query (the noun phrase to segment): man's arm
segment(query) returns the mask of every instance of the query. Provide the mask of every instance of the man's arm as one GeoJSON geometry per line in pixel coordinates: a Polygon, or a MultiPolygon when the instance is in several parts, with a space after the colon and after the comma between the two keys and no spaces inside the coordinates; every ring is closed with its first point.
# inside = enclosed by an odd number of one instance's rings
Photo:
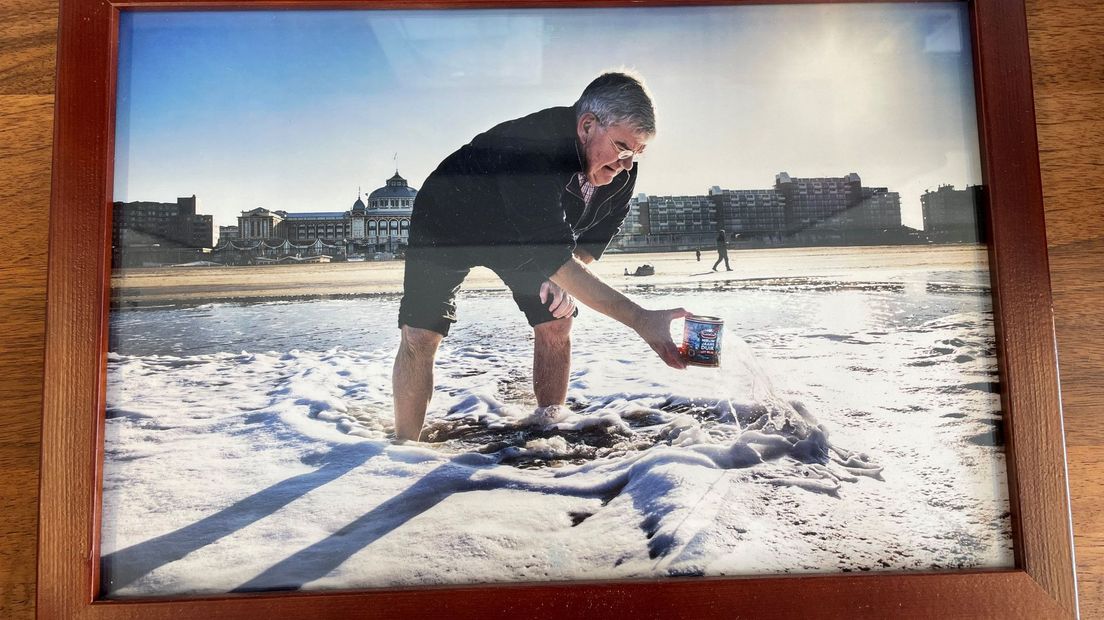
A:
{"type": "Polygon", "coordinates": [[[670,324],[672,320],[693,314],[681,308],[666,310],[647,310],[605,283],[590,271],[580,259],[574,258],[565,263],[550,277],[551,281],[588,306],[634,329],[664,361],[668,365],[675,368],[685,368],[685,364],[670,336],[670,324]]]}
{"type": "MultiPolygon", "coordinates": [[[[539,297],[542,303],[548,304],[548,308],[555,318],[563,318],[573,314],[576,308],[574,298],[564,289],[553,282],[549,280],[542,283],[539,293],[539,297]]],[[[596,261],[595,257],[582,247],[576,247],[573,251],[573,256],[586,265],[596,261]]]]}

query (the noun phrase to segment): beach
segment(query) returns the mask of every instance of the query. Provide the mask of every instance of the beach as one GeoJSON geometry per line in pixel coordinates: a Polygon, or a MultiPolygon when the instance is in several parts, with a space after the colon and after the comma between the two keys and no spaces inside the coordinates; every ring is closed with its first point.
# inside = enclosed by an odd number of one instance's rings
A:
{"type": "Polygon", "coordinates": [[[458,297],[458,319],[437,357],[433,397],[422,442],[394,442],[390,378],[400,330],[396,329],[402,262],[273,267],[146,270],[124,274],[137,305],[110,314],[103,463],[102,587],[109,598],[278,590],[318,590],[522,581],[1008,568],[1014,564],[989,272],[983,249],[953,247],[813,248],[731,253],[734,272],[713,273],[710,254],[611,255],[595,269],[647,308],[683,307],[725,320],[721,368],[670,369],[626,326],[583,307],[575,321],[567,410],[553,422],[533,416],[531,329],[492,275],[476,273],[458,297]],[[624,277],[644,262],[655,267],[655,276],[624,277]]]}
{"type": "MultiPolygon", "coordinates": [[[[658,253],[609,253],[589,267],[614,288],[627,289],[643,286],[680,286],[685,284],[795,277],[831,277],[861,269],[864,265],[885,263],[901,273],[921,269],[944,268],[949,270],[972,269],[986,266],[986,248],[973,245],[946,246],[877,246],[846,248],[811,247],[728,251],[733,271],[710,271],[716,256],[715,250],[703,251],[700,263],[692,252],[658,253]],[[625,276],[645,264],[655,266],[655,276],[625,276]]],[[[113,306],[136,306],[234,301],[354,297],[402,292],[404,260],[373,262],[347,262],[226,267],[172,267],[113,270],[111,281],[113,306]]],[[[476,267],[462,285],[465,290],[506,290],[504,285],[491,270],[476,267]]]]}

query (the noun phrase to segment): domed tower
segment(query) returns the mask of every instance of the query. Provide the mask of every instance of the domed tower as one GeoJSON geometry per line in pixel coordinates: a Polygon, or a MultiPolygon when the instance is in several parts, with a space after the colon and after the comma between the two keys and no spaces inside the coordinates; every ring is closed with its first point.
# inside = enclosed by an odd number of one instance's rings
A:
{"type": "Polygon", "coordinates": [[[412,209],[417,190],[409,186],[406,180],[397,171],[392,177],[386,181],[386,185],[375,190],[369,194],[368,208],[373,210],[380,209],[412,209]]]}
{"type": "Polygon", "coordinates": [[[398,247],[407,245],[409,234],[409,225],[417,190],[409,185],[396,169],[394,176],[387,180],[385,185],[369,193],[366,215],[367,221],[366,236],[369,242],[376,244],[379,251],[395,252],[398,247]]]}
{"type": "Polygon", "coordinates": [[[349,215],[351,223],[350,237],[355,240],[363,240],[367,235],[366,205],[361,198],[361,191],[358,187],[358,196],[352,207],[349,215]]]}

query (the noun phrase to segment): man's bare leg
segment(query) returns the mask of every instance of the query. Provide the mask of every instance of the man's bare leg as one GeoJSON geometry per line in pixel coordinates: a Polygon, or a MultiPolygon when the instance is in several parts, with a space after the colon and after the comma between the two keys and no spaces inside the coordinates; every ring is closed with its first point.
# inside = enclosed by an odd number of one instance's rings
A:
{"type": "Polygon", "coordinates": [[[433,369],[436,351],[443,337],[434,331],[404,325],[401,329],[402,335],[400,344],[393,368],[393,392],[396,440],[419,440],[427,408],[432,395],[433,385],[433,369]]]}
{"type": "Polygon", "coordinates": [[[570,371],[571,351],[571,336],[572,318],[571,316],[539,324],[534,329],[535,340],[534,345],[533,380],[535,396],[540,407],[565,404],[570,371]]]}

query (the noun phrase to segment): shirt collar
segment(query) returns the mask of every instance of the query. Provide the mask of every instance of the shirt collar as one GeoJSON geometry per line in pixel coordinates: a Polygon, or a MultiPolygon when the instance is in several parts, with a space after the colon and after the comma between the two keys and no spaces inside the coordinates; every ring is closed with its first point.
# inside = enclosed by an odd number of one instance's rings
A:
{"type": "Polygon", "coordinates": [[[596,190],[596,187],[589,182],[584,172],[576,173],[576,179],[578,183],[581,196],[588,207],[592,200],[596,190]]]}

